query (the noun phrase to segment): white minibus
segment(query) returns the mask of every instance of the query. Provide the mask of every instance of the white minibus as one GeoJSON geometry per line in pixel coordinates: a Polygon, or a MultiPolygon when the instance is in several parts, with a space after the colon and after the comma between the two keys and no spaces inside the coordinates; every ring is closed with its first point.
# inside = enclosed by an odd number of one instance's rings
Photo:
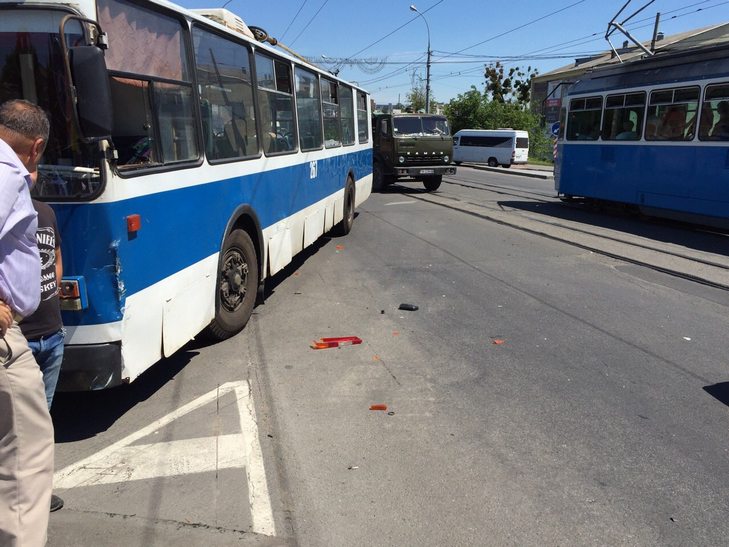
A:
{"type": "Polygon", "coordinates": [[[457,165],[463,162],[478,163],[485,163],[492,167],[502,166],[507,168],[514,164],[526,164],[528,160],[529,137],[527,131],[508,129],[487,130],[463,129],[454,134],[453,161],[457,165]]]}

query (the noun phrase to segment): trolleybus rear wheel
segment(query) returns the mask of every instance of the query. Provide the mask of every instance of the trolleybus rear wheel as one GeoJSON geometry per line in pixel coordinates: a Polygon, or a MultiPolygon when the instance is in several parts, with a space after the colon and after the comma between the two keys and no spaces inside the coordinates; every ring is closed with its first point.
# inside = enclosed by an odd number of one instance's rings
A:
{"type": "Polygon", "coordinates": [[[258,280],[258,266],[255,248],[250,237],[244,230],[236,229],[227,236],[224,243],[219,264],[215,303],[215,318],[207,328],[206,332],[212,339],[221,340],[231,337],[242,329],[249,320],[256,300],[258,280]]]}
{"type": "Polygon", "coordinates": [[[336,235],[343,236],[347,235],[351,230],[354,221],[355,203],[355,190],[354,183],[351,177],[348,177],[345,187],[343,202],[343,219],[335,228],[336,235]]]}

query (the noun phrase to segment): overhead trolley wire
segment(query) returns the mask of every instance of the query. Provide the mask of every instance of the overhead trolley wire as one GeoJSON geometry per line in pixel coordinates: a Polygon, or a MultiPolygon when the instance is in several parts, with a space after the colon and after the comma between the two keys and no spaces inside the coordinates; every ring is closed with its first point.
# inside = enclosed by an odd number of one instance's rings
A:
{"type": "Polygon", "coordinates": [[[301,12],[305,5],[307,4],[308,0],[303,0],[303,1],[297,12],[291,20],[281,36],[281,40],[283,40],[288,31],[301,12]]]}
{"type": "Polygon", "coordinates": [[[304,27],[299,33],[291,42],[288,46],[293,46],[293,45],[309,26],[313,21],[326,5],[330,0],[325,0],[323,3],[310,19],[304,27]]]}

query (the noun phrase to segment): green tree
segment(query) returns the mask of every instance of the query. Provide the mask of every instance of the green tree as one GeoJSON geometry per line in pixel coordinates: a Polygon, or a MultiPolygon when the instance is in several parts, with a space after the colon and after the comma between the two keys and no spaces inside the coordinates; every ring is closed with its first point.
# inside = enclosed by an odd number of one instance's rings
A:
{"type": "MultiPolygon", "coordinates": [[[[425,111],[426,103],[425,82],[421,79],[417,81],[414,79],[411,90],[406,95],[407,110],[410,112],[416,112],[425,111]]],[[[435,99],[431,90],[430,98],[431,113],[434,109],[435,99]]]]}
{"type": "Polygon", "coordinates": [[[424,88],[413,87],[406,95],[406,99],[407,107],[408,111],[413,112],[418,112],[425,109],[425,93],[424,88]]]}
{"type": "Polygon", "coordinates": [[[483,112],[483,106],[484,98],[482,93],[477,90],[475,86],[471,86],[471,89],[464,94],[460,94],[445,105],[444,111],[449,120],[452,132],[468,128],[480,128],[484,127],[483,112]]]}
{"type": "Polygon", "coordinates": [[[507,103],[515,102],[522,105],[528,105],[530,100],[531,82],[534,77],[538,74],[538,71],[529,66],[524,70],[517,66],[512,67],[507,70],[498,60],[496,63],[486,66],[484,75],[486,79],[486,92],[490,93],[491,99],[496,102],[507,103]]]}

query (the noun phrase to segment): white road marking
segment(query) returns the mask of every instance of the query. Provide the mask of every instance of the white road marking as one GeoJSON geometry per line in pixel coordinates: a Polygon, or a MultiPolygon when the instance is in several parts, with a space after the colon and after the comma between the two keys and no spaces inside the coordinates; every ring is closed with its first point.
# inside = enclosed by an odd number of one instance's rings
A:
{"type": "Polygon", "coordinates": [[[256,422],[255,411],[246,380],[224,384],[98,452],[55,473],[53,487],[63,489],[169,476],[190,474],[229,468],[246,468],[253,532],[270,536],[275,536],[275,528],[256,422]],[[158,443],[134,445],[134,442],[151,434],[163,427],[231,391],[235,394],[238,406],[242,433],[158,443]]]}
{"type": "Polygon", "coordinates": [[[412,204],[417,202],[415,200],[411,200],[409,201],[390,202],[383,205],[385,205],[386,206],[393,205],[397,205],[412,204]]]}

